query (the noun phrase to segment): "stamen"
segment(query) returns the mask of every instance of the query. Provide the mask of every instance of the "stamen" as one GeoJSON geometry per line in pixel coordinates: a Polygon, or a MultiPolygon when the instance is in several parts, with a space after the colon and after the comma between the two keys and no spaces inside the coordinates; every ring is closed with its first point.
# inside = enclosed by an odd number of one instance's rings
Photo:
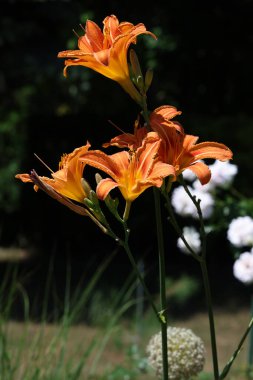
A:
{"type": "Polygon", "coordinates": [[[48,169],[51,173],[54,173],[52,169],[39,157],[36,153],[34,153],[35,157],[48,169]]]}
{"type": "Polygon", "coordinates": [[[82,24],[80,23],[79,25],[84,32],[86,32],[86,31],[82,24]]]}
{"type": "Polygon", "coordinates": [[[80,37],[77,32],[73,29],[72,30],[74,34],[75,34],[77,38],[81,38],[80,37]]]}
{"type": "Polygon", "coordinates": [[[125,132],[121,129],[114,123],[110,120],[107,121],[119,131],[123,134],[129,134],[125,132]]]}

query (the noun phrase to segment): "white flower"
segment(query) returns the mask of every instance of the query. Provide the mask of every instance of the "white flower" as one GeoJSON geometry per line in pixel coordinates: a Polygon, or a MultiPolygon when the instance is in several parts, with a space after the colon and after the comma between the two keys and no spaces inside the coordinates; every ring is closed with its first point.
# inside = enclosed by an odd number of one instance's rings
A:
{"type": "Polygon", "coordinates": [[[236,165],[232,164],[228,161],[222,162],[218,160],[217,160],[211,165],[209,165],[209,169],[211,170],[211,179],[207,184],[202,186],[200,182],[198,180],[194,181],[193,186],[195,189],[203,191],[212,191],[217,187],[223,188],[227,188],[229,187],[238,171],[238,167],[236,165]]]}
{"type": "MultiPolygon", "coordinates": [[[[167,332],[168,342],[168,365],[169,371],[168,376],[169,380],[186,380],[198,374],[203,369],[205,360],[205,348],[202,340],[198,337],[189,329],[172,327],[168,327],[167,332]]],[[[156,371],[158,377],[161,378],[163,370],[162,361],[162,350],[161,333],[158,333],[151,338],[147,346],[148,362],[156,371]]]]}
{"type": "Polygon", "coordinates": [[[189,169],[185,169],[182,174],[183,174],[184,181],[185,180],[186,180],[190,182],[194,181],[196,179],[196,175],[189,169]]]}
{"type": "MultiPolygon", "coordinates": [[[[193,227],[184,227],[183,230],[183,234],[187,242],[194,251],[195,253],[199,253],[201,249],[201,243],[200,236],[197,230],[193,227]]],[[[185,253],[190,253],[186,246],[181,238],[179,238],[177,242],[177,245],[180,250],[185,253]]]]}
{"type": "MultiPolygon", "coordinates": [[[[196,175],[193,171],[188,168],[186,168],[182,173],[184,180],[186,180],[190,182],[194,182],[192,181],[196,180],[196,175]]],[[[196,162],[200,162],[204,163],[204,160],[199,160],[196,162]]],[[[199,182],[199,180],[196,181],[199,182]]]]}
{"type": "Polygon", "coordinates": [[[242,216],[244,217],[239,217],[232,220],[229,226],[227,233],[227,237],[230,243],[237,247],[249,246],[253,246],[253,220],[251,217],[247,216],[242,216]]]}
{"type": "MultiPolygon", "coordinates": [[[[176,212],[180,215],[184,217],[192,217],[196,219],[198,218],[196,207],[190,198],[187,194],[182,186],[178,186],[180,187],[175,188],[172,194],[171,201],[174,208],[176,212]]],[[[195,195],[197,199],[200,199],[201,201],[200,205],[201,207],[203,218],[205,219],[209,218],[212,214],[214,205],[214,200],[211,194],[195,190],[190,187],[188,188],[192,195],[195,195]]]]}
{"type": "Polygon", "coordinates": [[[250,284],[253,283],[253,250],[252,248],[251,252],[243,252],[235,262],[233,266],[233,273],[236,278],[240,281],[246,284],[250,284]]]}
{"type": "Polygon", "coordinates": [[[213,192],[211,191],[215,188],[214,187],[211,183],[212,180],[210,180],[207,184],[203,185],[198,181],[200,180],[195,180],[192,184],[194,190],[204,193],[213,192]]]}

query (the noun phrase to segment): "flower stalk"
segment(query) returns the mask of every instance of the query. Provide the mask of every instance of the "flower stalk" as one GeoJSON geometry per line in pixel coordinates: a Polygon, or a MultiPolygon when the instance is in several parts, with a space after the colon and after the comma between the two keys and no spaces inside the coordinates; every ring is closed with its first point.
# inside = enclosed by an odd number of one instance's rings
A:
{"type": "Polygon", "coordinates": [[[167,318],[166,313],[167,305],[166,300],[165,265],[164,244],[162,223],[161,214],[160,194],[158,189],[153,189],[154,194],[155,210],[156,215],[157,237],[158,244],[159,266],[159,271],[160,293],[160,303],[161,309],[160,316],[162,343],[162,350],[163,372],[163,380],[168,380],[168,359],[167,336],[167,318]]]}
{"type": "MultiPolygon", "coordinates": [[[[162,350],[163,372],[163,380],[168,380],[169,378],[168,371],[169,373],[168,362],[168,358],[167,335],[167,320],[166,311],[167,307],[166,298],[166,288],[165,257],[164,243],[163,232],[163,227],[161,213],[160,191],[156,188],[153,188],[153,192],[154,198],[156,221],[158,250],[159,260],[159,275],[160,297],[160,308],[161,306],[160,317],[161,334],[162,342],[162,350]]],[[[147,104],[146,95],[142,95],[142,104],[143,116],[145,121],[147,125],[147,129],[150,130],[149,119],[149,114],[147,104]]]]}
{"type": "Polygon", "coordinates": [[[210,285],[206,262],[206,236],[201,208],[200,205],[200,200],[196,199],[196,197],[192,195],[184,181],[181,175],[180,178],[180,182],[183,186],[186,192],[196,207],[199,218],[200,224],[200,233],[202,245],[201,260],[198,260],[200,264],[201,268],[202,275],[205,293],[205,297],[207,306],[209,321],[210,336],[211,340],[212,355],[213,365],[214,379],[219,380],[219,376],[218,357],[217,350],[216,337],[214,317],[211,294],[210,285]]]}
{"type": "MultiPolygon", "coordinates": [[[[249,369],[252,369],[253,363],[253,330],[251,329],[249,337],[249,341],[248,358],[248,363],[249,369]]],[[[251,295],[251,302],[250,300],[251,306],[250,304],[251,317],[253,317],[253,295],[251,295]]]]}
{"type": "Polygon", "coordinates": [[[155,314],[159,320],[160,321],[159,311],[158,310],[155,305],[153,301],[150,293],[147,287],[142,275],[136,262],[129,246],[129,238],[130,230],[127,225],[126,221],[122,220],[122,222],[124,229],[124,239],[119,239],[119,243],[124,249],[127,254],[128,257],[137,277],[141,284],[149,302],[155,314]]]}

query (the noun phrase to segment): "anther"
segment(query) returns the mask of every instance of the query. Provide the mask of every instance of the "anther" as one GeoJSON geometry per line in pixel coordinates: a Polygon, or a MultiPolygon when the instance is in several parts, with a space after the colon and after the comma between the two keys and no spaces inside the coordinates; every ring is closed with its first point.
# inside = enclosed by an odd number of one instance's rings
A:
{"type": "Polygon", "coordinates": [[[80,37],[77,32],[73,29],[72,30],[74,34],[75,34],[77,38],[81,38],[80,37]]]}

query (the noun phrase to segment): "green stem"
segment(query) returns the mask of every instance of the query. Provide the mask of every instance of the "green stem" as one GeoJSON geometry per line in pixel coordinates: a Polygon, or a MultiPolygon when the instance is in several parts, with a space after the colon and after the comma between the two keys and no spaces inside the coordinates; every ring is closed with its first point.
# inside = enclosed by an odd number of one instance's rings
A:
{"type": "Polygon", "coordinates": [[[239,343],[237,348],[231,357],[228,362],[225,366],[219,378],[221,380],[222,380],[226,377],[230,370],[230,369],[234,362],[237,356],[241,351],[243,345],[248,335],[252,328],[253,324],[253,319],[252,317],[248,326],[239,343]]]}
{"type": "Polygon", "coordinates": [[[130,201],[126,201],[125,209],[124,211],[123,220],[126,221],[128,220],[126,219],[128,219],[131,206],[131,202],[130,201]]]}
{"type": "Polygon", "coordinates": [[[154,311],[159,321],[160,321],[159,311],[157,309],[153,301],[149,291],[141,274],[130,249],[128,241],[129,241],[129,237],[130,231],[128,227],[126,222],[130,212],[131,202],[127,201],[126,202],[123,218],[120,217],[117,211],[117,209],[110,207],[110,203],[108,199],[108,204],[107,204],[109,209],[115,217],[122,225],[124,229],[124,239],[119,238],[110,227],[106,219],[103,220],[106,225],[107,229],[107,234],[115,240],[119,244],[123,247],[128,256],[136,275],[139,280],[150,303],[150,304],[154,311]]]}
{"type": "Polygon", "coordinates": [[[159,320],[160,322],[160,318],[159,313],[153,301],[150,293],[141,274],[137,264],[135,261],[134,257],[130,249],[128,241],[129,235],[129,230],[127,227],[126,223],[124,223],[125,239],[126,240],[119,240],[119,242],[123,247],[128,256],[128,257],[137,277],[139,280],[143,288],[149,302],[155,314],[159,320]]]}
{"type": "Polygon", "coordinates": [[[167,307],[166,298],[166,286],[165,279],[166,281],[165,269],[165,265],[164,244],[162,222],[161,215],[160,194],[158,189],[154,187],[154,191],[155,211],[156,215],[157,235],[158,244],[159,264],[159,270],[160,292],[160,301],[161,307],[160,318],[162,342],[162,347],[163,369],[163,380],[168,380],[168,357],[167,334],[167,320],[166,311],[167,307]]]}
{"type": "Polygon", "coordinates": [[[201,268],[203,281],[204,282],[205,296],[207,305],[209,320],[209,325],[211,342],[212,352],[213,367],[214,375],[214,379],[217,380],[219,379],[219,373],[218,362],[217,349],[215,328],[214,317],[212,305],[211,293],[209,279],[206,262],[206,235],[204,225],[203,217],[200,205],[200,200],[196,199],[196,197],[192,195],[184,181],[181,176],[180,182],[183,186],[186,192],[196,207],[199,218],[200,224],[200,232],[202,244],[201,260],[199,260],[201,268]]]}
{"type": "Polygon", "coordinates": [[[216,336],[215,329],[214,317],[213,312],[211,294],[209,280],[207,268],[206,264],[206,260],[205,259],[200,261],[201,268],[203,279],[205,292],[205,296],[207,305],[209,319],[209,323],[211,342],[212,353],[213,363],[214,379],[217,380],[219,379],[218,358],[217,353],[216,336]]]}
{"type": "Polygon", "coordinates": [[[201,258],[192,248],[188,243],[175,217],[171,204],[167,191],[166,190],[163,194],[166,200],[166,207],[168,211],[169,215],[169,220],[174,229],[180,238],[181,238],[189,252],[198,262],[199,260],[200,262],[201,258]]]}
{"type": "MultiPolygon", "coordinates": [[[[251,370],[253,363],[253,330],[251,329],[249,338],[249,342],[248,357],[248,365],[251,370]]],[[[250,309],[251,313],[251,318],[253,315],[253,296],[251,296],[251,305],[250,309]]]]}
{"type": "MultiPolygon", "coordinates": [[[[163,230],[161,214],[160,195],[158,188],[153,188],[156,218],[157,234],[158,247],[159,263],[159,271],[160,293],[160,303],[161,307],[160,316],[160,320],[162,343],[162,348],[163,370],[163,380],[169,380],[168,370],[169,372],[168,363],[168,357],[167,334],[167,320],[166,311],[167,307],[166,300],[166,286],[165,279],[166,281],[165,270],[165,258],[164,247],[163,230]]],[[[147,129],[150,130],[149,119],[149,114],[147,104],[146,95],[143,95],[142,100],[143,117],[147,124],[147,129]]]]}

